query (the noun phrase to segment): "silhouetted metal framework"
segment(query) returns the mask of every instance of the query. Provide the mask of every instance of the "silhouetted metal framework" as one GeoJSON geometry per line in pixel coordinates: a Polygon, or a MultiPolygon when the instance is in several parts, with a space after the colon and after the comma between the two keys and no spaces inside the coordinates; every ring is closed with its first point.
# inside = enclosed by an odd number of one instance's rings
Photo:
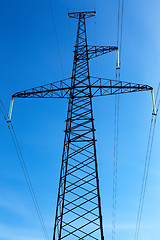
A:
{"type": "Polygon", "coordinates": [[[78,19],[78,26],[73,65],[72,77],[64,80],[33,88],[28,90],[15,93],[12,97],[31,98],[67,98],[69,99],[63,152],[59,186],[55,222],[54,227],[53,240],[59,240],[63,239],[67,240],[82,239],[88,240],[95,239],[95,240],[104,239],[103,232],[101,205],[97,164],[96,147],[95,131],[92,104],[92,97],[134,92],[152,90],[151,86],[126,82],[100,78],[91,77],[89,73],[89,59],[117,50],[117,46],[91,46],[87,44],[86,29],[85,19],[96,15],[95,11],[83,12],[70,13],[69,17],[78,19]]]}

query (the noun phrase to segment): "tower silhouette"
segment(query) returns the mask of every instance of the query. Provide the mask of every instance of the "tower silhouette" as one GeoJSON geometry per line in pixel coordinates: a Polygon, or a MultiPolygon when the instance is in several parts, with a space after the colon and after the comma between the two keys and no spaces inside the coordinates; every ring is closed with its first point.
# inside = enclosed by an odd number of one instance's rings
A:
{"type": "Polygon", "coordinates": [[[74,50],[74,59],[73,64],[72,77],[58,82],[55,82],[16,93],[11,97],[16,98],[68,98],[68,111],[67,116],[63,151],[57,202],[53,238],[53,240],[59,240],[63,239],[68,240],[89,240],[93,239],[97,240],[104,239],[103,231],[101,203],[99,185],[96,148],[95,130],[94,123],[92,101],[92,97],[135,92],[153,90],[150,86],[94,77],[90,77],[89,66],[89,60],[98,56],[114,51],[118,50],[118,46],[92,46],[87,44],[86,23],[86,19],[96,15],[95,11],[79,12],[69,13],[70,18],[78,19],[78,27],[75,47],[74,50]]]}

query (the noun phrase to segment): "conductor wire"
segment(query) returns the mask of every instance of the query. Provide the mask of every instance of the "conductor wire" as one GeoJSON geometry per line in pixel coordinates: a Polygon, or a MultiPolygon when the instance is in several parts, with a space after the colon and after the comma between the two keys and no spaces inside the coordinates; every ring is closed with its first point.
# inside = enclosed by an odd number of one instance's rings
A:
{"type": "Polygon", "coordinates": [[[12,139],[15,149],[17,153],[20,164],[26,181],[31,197],[35,207],[36,212],[40,222],[44,235],[46,240],[49,240],[49,238],[44,222],[40,209],[35,193],[33,187],[25,162],[23,156],[15,131],[13,127],[12,122],[7,120],[7,112],[5,108],[1,99],[0,100],[0,110],[6,122],[12,139]]]}
{"type": "MultiPolygon", "coordinates": [[[[144,169],[142,184],[140,196],[138,211],[136,223],[136,227],[135,231],[134,240],[138,240],[139,236],[140,224],[141,224],[142,214],[144,203],[145,196],[147,183],[149,170],[150,164],[151,156],[153,145],[153,143],[155,132],[156,123],[157,119],[157,115],[153,115],[152,114],[151,120],[149,134],[148,142],[147,147],[145,162],[144,169]]],[[[159,84],[156,96],[156,104],[157,102],[160,86],[160,82],[159,84]]],[[[160,97],[157,106],[157,114],[158,114],[159,107],[160,103],[160,97]]]]}
{"type": "Polygon", "coordinates": [[[58,38],[56,27],[55,20],[54,19],[54,15],[52,2],[53,1],[49,0],[49,2],[51,13],[52,20],[54,31],[55,34],[57,47],[60,61],[61,68],[62,72],[63,78],[65,78],[63,64],[62,63],[62,59],[61,54],[60,47],[59,43],[58,38]]]}
{"type": "MultiPolygon", "coordinates": [[[[116,236],[116,219],[117,201],[117,191],[118,173],[118,150],[119,132],[119,95],[116,95],[115,98],[115,115],[114,134],[114,155],[113,174],[113,195],[112,214],[112,240],[115,240],[116,236]]],[[[124,4],[124,0],[122,0],[122,2],[119,0],[118,1],[118,8],[117,27],[117,46],[120,52],[120,62],[121,64],[121,60],[122,42],[123,22],[124,4]],[[121,9],[121,13],[120,11],[121,9]],[[121,20],[120,18],[121,16],[121,20]]],[[[119,81],[120,81],[120,68],[116,68],[116,80],[119,81]]]]}
{"type": "Polygon", "coordinates": [[[121,58],[122,53],[121,55],[122,51],[122,42],[123,28],[123,22],[124,8],[124,0],[122,0],[122,7],[121,20],[121,26],[120,39],[120,68],[121,66],[121,60],[122,56],[121,58]]]}
{"type": "MultiPolygon", "coordinates": [[[[68,16],[68,22],[69,30],[69,34],[70,46],[71,52],[72,50],[72,41],[71,38],[72,40],[71,35],[71,28],[69,18],[68,16]]],[[[67,16],[68,15],[69,17],[69,2],[68,1],[70,0],[66,0],[67,16]]]]}

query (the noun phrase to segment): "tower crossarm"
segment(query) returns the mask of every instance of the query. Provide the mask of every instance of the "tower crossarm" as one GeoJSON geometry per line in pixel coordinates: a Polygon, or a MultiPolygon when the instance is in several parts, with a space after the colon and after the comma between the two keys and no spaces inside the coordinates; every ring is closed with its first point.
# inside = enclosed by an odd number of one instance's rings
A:
{"type": "Polygon", "coordinates": [[[70,93],[71,79],[72,78],[68,78],[66,79],[43,85],[29,89],[23,91],[17,92],[11,96],[13,97],[11,98],[68,98],[70,93]]]}
{"type": "Polygon", "coordinates": [[[96,11],[87,11],[83,12],[74,12],[68,13],[68,17],[77,19],[82,18],[89,18],[95,16],[96,16],[96,11]]]}
{"type": "Polygon", "coordinates": [[[75,89],[76,90],[74,96],[71,97],[74,98],[83,98],[83,94],[80,95],[76,93],[82,92],[80,93],[86,92],[87,88],[91,88],[91,93],[92,93],[91,97],[103,96],[117,94],[127,93],[152,90],[152,87],[151,87],[147,85],[140,84],[114,80],[101,78],[91,77],[90,78],[90,85],[83,86],[79,85],[75,85],[71,86],[71,78],[55,82],[26,90],[19,92],[16,93],[11,96],[14,98],[69,98],[71,95],[71,90],[75,89]]]}
{"type": "Polygon", "coordinates": [[[135,83],[120,81],[108,79],[94,77],[90,77],[91,81],[92,97],[101,96],[111,95],[118,94],[129,93],[133,92],[146,91],[153,90],[152,86],[135,83]]]}
{"type": "Polygon", "coordinates": [[[77,56],[77,60],[85,60],[86,56],[87,56],[89,60],[90,59],[97,57],[110,52],[118,50],[118,47],[116,46],[96,46],[88,45],[87,48],[87,54],[85,53],[86,51],[86,45],[82,45],[80,46],[75,46],[75,51],[77,56]]]}

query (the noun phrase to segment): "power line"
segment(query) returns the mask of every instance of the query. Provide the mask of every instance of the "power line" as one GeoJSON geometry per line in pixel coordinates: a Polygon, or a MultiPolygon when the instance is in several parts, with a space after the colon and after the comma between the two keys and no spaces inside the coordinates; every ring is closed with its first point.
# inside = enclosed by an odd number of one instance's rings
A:
{"type": "Polygon", "coordinates": [[[53,1],[49,0],[49,2],[51,13],[52,21],[55,34],[57,47],[60,61],[61,68],[62,72],[63,78],[65,78],[64,71],[63,67],[61,54],[60,47],[58,39],[58,35],[57,34],[55,22],[54,18],[53,7],[52,2],[53,1]]]}
{"type": "MultiPolygon", "coordinates": [[[[116,95],[115,98],[115,115],[114,134],[114,154],[113,173],[113,194],[112,213],[112,240],[115,240],[116,236],[116,218],[117,200],[117,191],[118,173],[118,154],[119,128],[119,95],[116,95]]],[[[124,0],[122,0],[122,4],[120,0],[118,0],[118,4],[117,31],[117,45],[119,49],[120,53],[120,57],[121,56],[122,44],[122,40],[123,22],[124,4],[124,0]],[[121,13],[120,11],[121,9],[121,13]]],[[[116,68],[116,80],[119,80],[120,82],[120,68],[116,68]]]]}
{"type": "Polygon", "coordinates": [[[122,10],[121,17],[121,26],[120,39],[120,50],[119,48],[120,52],[120,61],[119,59],[120,63],[120,68],[121,66],[121,60],[122,56],[121,58],[122,48],[122,41],[123,27],[123,22],[124,8],[124,0],[122,0],[122,8],[121,12],[122,10]]]}
{"type": "Polygon", "coordinates": [[[94,11],[96,8],[96,0],[94,0],[94,11]]]}
{"type": "Polygon", "coordinates": [[[114,137],[114,158],[113,175],[113,196],[112,213],[112,240],[116,239],[115,238],[116,219],[116,214],[117,196],[117,182],[118,164],[118,137],[119,119],[119,95],[115,96],[115,120],[114,137]]]}
{"type": "Polygon", "coordinates": [[[160,86],[160,81],[159,83],[156,95],[155,102],[156,103],[157,103],[157,99],[159,94],[160,86]]]}
{"type": "Polygon", "coordinates": [[[1,104],[0,109],[4,118],[4,119],[6,122],[12,139],[15,149],[17,153],[20,164],[26,181],[29,191],[31,195],[32,200],[34,204],[36,211],[38,217],[44,234],[46,240],[49,240],[49,238],[44,222],[40,209],[35,193],[33,187],[25,162],[23,156],[18,140],[13,126],[12,122],[7,120],[7,112],[5,108],[1,99],[0,98],[0,102],[1,104]]]}
{"type": "Polygon", "coordinates": [[[120,0],[118,0],[118,13],[117,26],[117,47],[119,44],[119,28],[120,14],[120,0]]]}
{"type": "MultiPolygon", "coordinates": [[[[95,17],[94,25],[95,37],[94,35],[95,39],[95,46],[97,46],[97,29],[96,16],[95,17]]],[[[97,76],[97,57],[95,60],[95,70],[97,76]]],[[[94,11],[96,11],[96,0],[94,0],[94,11]]]]}
{"type": "Polygon", "coordinates": [[[117,189],[118,171],[118,140],[119,130],[119,95],[116,95],[115,98],[115,116],[114,139],[114,158],[113,175],[113,196],[112,213],[112,240],[116,239],[115,238],[116,221],[116,217],[117,199],[117,189]]]}
{"type": "MultiPolygon", "coordinates": [[[[150,163],[152,150],[153,146],[153,143],[155,132],[156,123],[157,119],[157,115],[153,115],[152,114],[151,120],[149,134],[147,148],[145,162],[143,175],[141,191],[140,196],[138,211],[136,223],[136,227],[135,231],[134,240],[138,240],[140,227],[142,217],[142,213],[143,209],[145,195],[147,183],[149,170],[150,163]]],[[[156,102],[157,102],[160,86],[160,82],[159,84],[156,96],[156,102]]],[[[160,103],[160,97],[157,106],[157,114],[158,114],[159,107],[160,103]]]]}
{"type": "MultiPolygon", "coordinates": [[[[69,18],[68,16],[68,22],[67,20],[69,28],[69,34],[70,46],[71,52],[72,50],[72,42],[71,38],[72,40],[71,35],[71,28],[69,18]]],[[[68,14],[69,16],[69,5],[68,0],[66,0],[67,16],[68,14]]]]}

